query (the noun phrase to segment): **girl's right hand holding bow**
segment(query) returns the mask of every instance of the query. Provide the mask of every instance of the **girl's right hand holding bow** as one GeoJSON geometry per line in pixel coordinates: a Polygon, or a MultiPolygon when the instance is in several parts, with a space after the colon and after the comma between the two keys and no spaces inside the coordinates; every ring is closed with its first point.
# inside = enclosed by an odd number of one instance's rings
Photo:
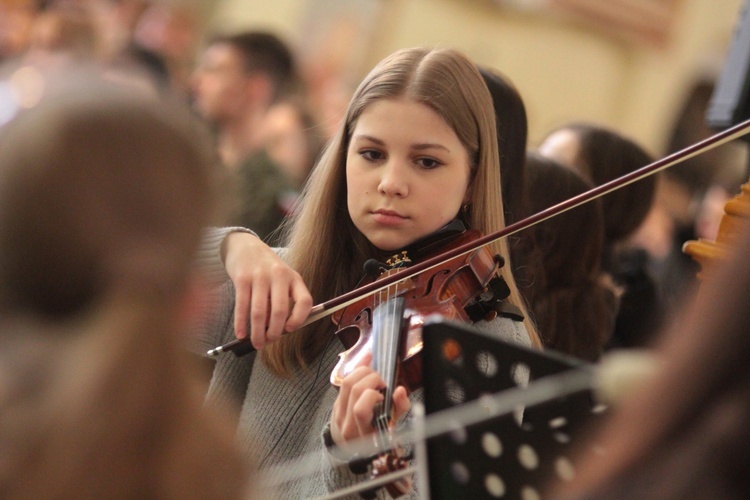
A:
{"type": "Polygon", "coordinates": [[[300,274],[283,261],[278,254],[254,234],[243,232],[234,232],[227,235],[222,246],[222,252],[226,270],[235,287],[235,301],[234,320],[235,336],[239,339],[247,337],[248,318],[250,323],[250,338],[253,345],[258,350],[280,338],[282,334],[293,331],[300,327],[308,316],[313,304],[312,297],[300,274]]]}

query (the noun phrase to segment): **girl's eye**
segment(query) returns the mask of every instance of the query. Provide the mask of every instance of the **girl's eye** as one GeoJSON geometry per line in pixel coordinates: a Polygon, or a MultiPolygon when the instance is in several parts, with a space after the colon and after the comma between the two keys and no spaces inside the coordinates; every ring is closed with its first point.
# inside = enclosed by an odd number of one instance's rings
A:
{"type": "Polygon", "coordinates": [[[438,167],[444,164],[440,161],[432,158],[424,157],[426,158],[419,158],[417,161],[423,169],[433,169],[438,167]]]}
{"type": "Polygon", "coordinates": [[[372,162],[377,161],[383,158],[383,154],[380,152],[376,150],[364,150],[359,153],[365,160],[370,161],[372,162]]]}

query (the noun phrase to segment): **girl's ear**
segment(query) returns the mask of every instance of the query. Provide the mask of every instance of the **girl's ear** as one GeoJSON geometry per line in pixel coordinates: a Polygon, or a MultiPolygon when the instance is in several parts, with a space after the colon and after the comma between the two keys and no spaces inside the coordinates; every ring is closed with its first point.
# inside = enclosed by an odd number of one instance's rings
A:
{"type": "Polygon", "coordinates": [[[474,181],[473,177],[466,190],[463,200],[463,204],[471,204],[473,200],[474,181]]]}

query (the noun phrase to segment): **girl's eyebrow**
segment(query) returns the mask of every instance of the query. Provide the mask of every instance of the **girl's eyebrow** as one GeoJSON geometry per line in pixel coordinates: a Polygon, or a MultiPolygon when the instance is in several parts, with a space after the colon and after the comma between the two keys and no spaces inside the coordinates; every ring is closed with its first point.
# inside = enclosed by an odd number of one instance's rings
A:
{"type": "MultiPolygon", "coordinates": [[[[441,144],[435,143],[421,143],[412,145],[411,148],[417,150],[436,149],[440,149],[450,153],[449,149],[441,144]]],[[[374,143],[381,146],[385,146],[385,142],[375,137],[369,135],[363,134],[357,134],[353,136],[353,140],[366,140],[374,143]]]]}
{"type": "Polygon", "coordinates": [[[380,139],[377,138],[369,135],[363,134],[359,133],[361,134],[355,134],[352,138],[352,140],[365,140],[376,143],[377,144],[383,146],[385,145],[385,142],[380,139]]]}

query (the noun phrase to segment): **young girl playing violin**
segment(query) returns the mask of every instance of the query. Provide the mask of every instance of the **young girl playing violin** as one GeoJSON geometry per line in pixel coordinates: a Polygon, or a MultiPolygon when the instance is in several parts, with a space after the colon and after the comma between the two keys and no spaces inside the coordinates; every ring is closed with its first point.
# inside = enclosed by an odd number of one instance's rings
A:
{"type": "MultiPolygon", "coordinates": [[[[287,228],[287,247],[277,253],[267,248],[255,236],[229,229],[215,231],[205,251],[218,256],[220,247],[231,281],[221,287],[215,313],[206,326],[206,348],[221,345],[237,336],[244,337],[249,322],[251,343],[260,350],[246,357],[218,356],[207,400],[233,398],[241,406],[238,434],[244,448],[266,467],[318,450],[322,455],[318,475],[286,484],[283,497],[304,497],[334,490],[362,479],[352,473],[346,462],[330,455],[323,443],[344,446],[352,439],[373,433],[373,407],[382,400],[383,379],[364,363],[345,378],[339,391],[327,381],[341,348],[333,337],[336,328],[330,320],[321,320],[290,334],[304,322],[313,301],[319,304],[355,288],[363,275],[363,266],[368,259],[384,260],[436,232],[458,218],[487,235],[504,227],[495,121],[491,97],[476,67],[466,56],[454,50],[407,49],[396,52],[377,65],[355,91],[339,129],[324,152],[305,189],[302,207],[287,228]]],[[[474,326],[504,340],[528,346],[541,346],[537,335],[527,322],[500,315],[489,321],[479,319],[474,326]]],[[[508,300],[526,314],[507,264],[499,271],[512,292],[508,300]]],[[[411,405],[403,387],[392,392],[396,419],[403,415],[411,405]]],[[[492,243],[492,252],[509,259],[503,241],[492,243]]]]}

